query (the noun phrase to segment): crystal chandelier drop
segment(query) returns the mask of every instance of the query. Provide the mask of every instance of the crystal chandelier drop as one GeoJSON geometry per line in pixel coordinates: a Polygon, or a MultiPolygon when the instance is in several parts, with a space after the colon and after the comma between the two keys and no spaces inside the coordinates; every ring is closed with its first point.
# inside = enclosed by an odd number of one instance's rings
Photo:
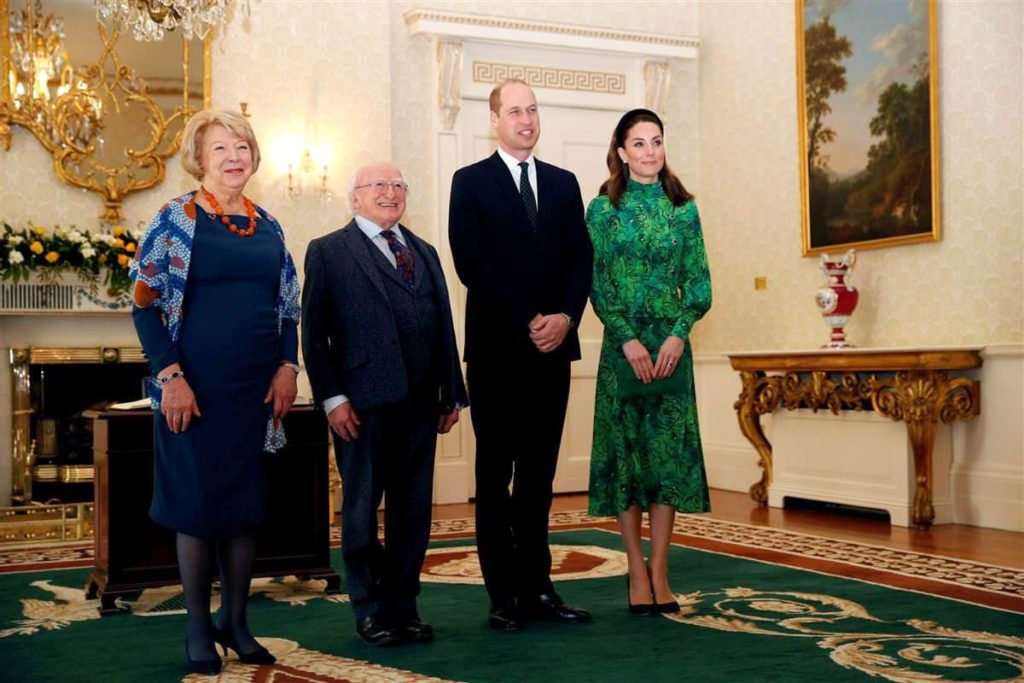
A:
{"type": "Polygon", "coordinates": [[[98,139],[103,115],[103,102],[93,93],[87,92],[81,75],[75,73],[64,40],[66,33],[63,18],[52,13],[44,15],[40,0],[26,0],[24,8],[10,13],[8,38],[10,47],[10,60],[3,84],[7,91],[6,103],[0,96],[0,142],[5,149],[9,146],[8,124],[12,122],[28,127],[49,150],[58,149],[64,142],[86,147],[98,139]],[[70,112],[62,118],[57,111],[63,108],[70,112]]]}
{"type": "Polygon", "coordinates": [[[187,41],[195,38],[204,39],[210,30],[226,21],[226,7],[231,0],[94,0],[99,20],[108,25],[112,23],[123,31],[130,31],[134,38],[141,41],[153,41],[163,39],[167,31],[172,31],[179,28],[187,41]]]}
{"type": "Polygon", "coordinates": [[[44,107],[51,101],[69,89],[72,71],[69,56],[64,45],[65,31],[63,19],[53,14],[43,15],[40,0],[27,1],[23,10],[11,12],[9,30],[11,53],[11,66],[8,77],[11,100],[16,108],[29,107],[35,102],[44,107]]]}

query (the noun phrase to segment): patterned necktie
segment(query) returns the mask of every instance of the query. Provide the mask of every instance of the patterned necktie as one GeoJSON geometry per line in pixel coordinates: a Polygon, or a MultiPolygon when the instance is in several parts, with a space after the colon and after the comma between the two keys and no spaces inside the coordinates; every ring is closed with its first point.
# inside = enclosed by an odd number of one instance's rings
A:
{"type": "Polygon", "coordinates": [[[536,229],[537,217],[537,204],[533,190],[529,180],[528,172],[529,164],[525,161],[518,164],[521,169],[520,182],[520,193],[532,228],[536,229]]]}
{"type": "Polygon", "coordinates": [[[415,267],[413,252],[399,241],[393,229],[383,230],[381,234],[385,237],[389,248],[396,258],[396,266],[405,282],[412,287],[414,281],[415,267]]]}

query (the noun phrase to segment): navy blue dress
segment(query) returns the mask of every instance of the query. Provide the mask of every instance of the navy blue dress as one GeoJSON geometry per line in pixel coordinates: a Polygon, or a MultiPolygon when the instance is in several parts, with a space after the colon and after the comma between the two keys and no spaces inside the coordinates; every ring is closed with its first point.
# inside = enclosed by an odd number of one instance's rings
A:
{"type": "MultiPolygon", "coordinates": [[[[269,410],[263,401],[280,361],[294,362],[297,354],[296,322],[286,319],[279,334],[276,303],[285,248],[270,223],[259,217],[255,234],[242,239],[197,205],[197,223],[185,293],[179,342],[174,348],[154,306],[133,311],[143,350],[165,368],[168,359],[176,357],[195,396],[201,417],[194,417],[188,431],[172,434],[163,415],[155,414],[154,488],[150,516],[157,523],[190,536],[208,539],[231,538],[264,521],[266,479],[263,447],[269,410]]],[[[231,216],[235,225],[248,227],[248,217],[231,216]]]]}

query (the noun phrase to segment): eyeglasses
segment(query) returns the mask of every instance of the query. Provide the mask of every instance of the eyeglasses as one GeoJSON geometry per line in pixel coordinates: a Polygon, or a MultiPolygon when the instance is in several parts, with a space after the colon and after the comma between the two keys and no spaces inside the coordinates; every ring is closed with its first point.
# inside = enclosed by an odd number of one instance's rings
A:
{"type": "Polygon", "coordinates": [[[402,181],[394,181],[390,182],[380,181],[355,186],[353,189],[360,189],[369,187],[378,193],[386,193],[389,188],[393,190],[395,194],[400,194],[406,192],[408,189],[408,185],[402,181]]]}

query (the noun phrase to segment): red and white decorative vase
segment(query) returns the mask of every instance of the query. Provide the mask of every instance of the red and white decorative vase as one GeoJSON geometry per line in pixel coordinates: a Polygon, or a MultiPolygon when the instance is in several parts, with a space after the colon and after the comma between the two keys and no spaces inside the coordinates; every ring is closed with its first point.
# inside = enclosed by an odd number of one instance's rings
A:
{"type": "Polygon", "coordinates": [[[855,346],[848,341],[843,328],[849,320],[858,302],[859,295],[857,289],[849,283],[850,272],[856,261],[855,249],[849,249],[839,261],[830,260],[828,254],[821,254],[820,267],[826,281],[826,285],[817,290],[816,301],[827,325],[831,327],[830,340],[821,348],[843,349],[855,346]]]}

